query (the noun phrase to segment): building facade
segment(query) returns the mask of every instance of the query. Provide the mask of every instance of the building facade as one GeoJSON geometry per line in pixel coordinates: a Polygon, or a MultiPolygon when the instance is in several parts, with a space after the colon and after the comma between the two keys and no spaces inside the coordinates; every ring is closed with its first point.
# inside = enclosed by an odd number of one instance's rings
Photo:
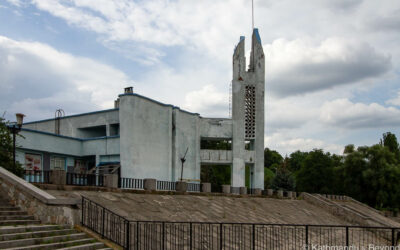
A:
{"type": "Polygon", "coordinates": [[[118,98],[113,109],[24,123],[21,131],[22,137],[18,138],[17,160],[28,169],[64,169],[70,172],[83,172],[105,166],[120,166],[120,177],[137,178],[154,178],[159,180],[178,181],[182,173],[183,179],[191,181],[200,181],[201,165],[231,165],[231,187],[245,187],[245,173],[246,165],[250,170],[249,182],[251,188],[264,188],[264,96],[265,68],[264,55],[258,30],[254,28],[252,37],[251,54],[247,68],[245,54],[245,40],[242,36],[234,51],[233,60],[232,101],[232,119],[220,118],[205,118],[196,113],[188,112],[172,105],[161,103],[133,92],[130,86],[118,98]],[[207,141],[225,141],[232,146],[226,150],[218,150],[203,148],[207,141]],[[181,158],[185,156],[183,172],[181,158]]]}

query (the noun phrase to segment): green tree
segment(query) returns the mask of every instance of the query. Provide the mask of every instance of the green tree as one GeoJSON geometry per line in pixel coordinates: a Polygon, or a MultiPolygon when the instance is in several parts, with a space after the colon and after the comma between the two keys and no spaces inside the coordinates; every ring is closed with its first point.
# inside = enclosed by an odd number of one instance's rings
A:
{"type": "Polygon", "coordinates": [[[274,172],[269,168],[266,168],[265,166],[264,171],[264,189],[270,188],[272,184],[272,182],[275,176],[274,172]]]}
{"type": "Polygon", "coordinates": [[[299,171],[301,167],[303,162],[308,155],[310,153],[306,152],[302,152],[298,150],[290,154],[288,161],[288,168],[291,172],[295,173],[299,171]]]}
{"type": "Polygon", "coordinates": [[[300,169],[296,177],[296,182],[298,190],[299,191],[314,193],[332,193],[333,189],[333,172],[334,174],[333,166],[333,162],[330,153],[325,153],[320,149],[314,149],[313,151],[309,152],[307,156],[304,160],[300,169]]]}
{"type": "Polygon", "coordinates": [[[285,167],[284,167],[280,166],[282,167],[277,168],[276,173],[272,181],[271,186],[274,189],[279,189],[291,191],[295,189],[295,181],[294,177],[290,171],[285,167]]]}
{"type": "Polygon", "coordinates": [[[346,145],[344,149],[344,153],[343,151],[344,154],[349,154],[354,152],[355,151],[355,147],[354,144],[348,144],[350,145],[346,145]]]}
{"type": "Polygon", "coordinates": [[[380,141],[380,145],[384,146],[388,148],[390,152],[394,153],[397,161],[400,161],[400,153],[399,144],[395,135],[390,132],[388,132],[383,134],[383,138],[380,141]]]}
{"type": "Polygon", "coordinates": [[[270,148],[265,148],[264,153],[264,167],[270,168],[271,170],[271,166],[281,165],[283,161],[283,158],[277,151],[273,150],[268,149],[270,148]]]}
{"type": "Polygon", "coordinates": [[[24,173],[24,170],[18,162],[17,162],[15,166],[14,167],[13,152],[13,139],[11,134],[4,119],[5,118],[0,117],[0,166],[17,175],[18,176],[22,177],[24,173]]]}

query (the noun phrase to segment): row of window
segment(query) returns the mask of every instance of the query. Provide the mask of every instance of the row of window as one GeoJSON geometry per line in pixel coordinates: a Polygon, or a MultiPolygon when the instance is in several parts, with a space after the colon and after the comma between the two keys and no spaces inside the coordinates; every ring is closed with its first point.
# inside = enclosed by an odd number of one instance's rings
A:
{"type": "MultiPolygon", "coordinates": [[[[42,170],[43,168],[42,155],[38,154],[25,153],[25,169],[28,170],[42,170]]],[[[66,158],[64,157],[53,156],[51,157],[50,158],[50,170],[58,170],[56,169],[65,170],[66,168],[66,158]]],[[[85,161],[81,160],[75,160],[73,168],[74,168],[74,172],[81,172],[86,170],[86,166],[85,161]]]]}

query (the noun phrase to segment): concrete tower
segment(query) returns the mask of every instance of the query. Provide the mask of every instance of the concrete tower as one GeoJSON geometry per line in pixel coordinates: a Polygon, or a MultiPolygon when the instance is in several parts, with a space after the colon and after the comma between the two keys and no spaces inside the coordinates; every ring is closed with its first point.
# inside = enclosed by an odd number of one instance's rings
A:
{"type": "Polygon", "coordinates": [[[253,29],[250,59],[248,70],[246,70],[245,45],[245,39],[242,35],[238,44],[235,49],[233,57],[232,101],[233,139],[232,137],[233,156],[231,185],[234,187],[240,187],[245,186],[245,165],[250,166],[250,188],[264,188],[264,109],[265,59],[260,37],[257,29],[253,29]]]}

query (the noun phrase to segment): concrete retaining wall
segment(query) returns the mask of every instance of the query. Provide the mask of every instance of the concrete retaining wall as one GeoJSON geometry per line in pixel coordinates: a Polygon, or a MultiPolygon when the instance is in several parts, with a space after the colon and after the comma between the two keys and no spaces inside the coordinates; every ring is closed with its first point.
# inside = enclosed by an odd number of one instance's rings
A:
{"type": "Polygon", "coordinates": [[[0,168],[0,194],[7,200],[14,205],[22,209],[23,211],[27,211],[29,215],[32,215],[43,223],[64,224],[74,225],[80,223],[80,213],[77,205],[80,203],[78,199],[59,199],[36,187],[1,167],[0,168]]]}

